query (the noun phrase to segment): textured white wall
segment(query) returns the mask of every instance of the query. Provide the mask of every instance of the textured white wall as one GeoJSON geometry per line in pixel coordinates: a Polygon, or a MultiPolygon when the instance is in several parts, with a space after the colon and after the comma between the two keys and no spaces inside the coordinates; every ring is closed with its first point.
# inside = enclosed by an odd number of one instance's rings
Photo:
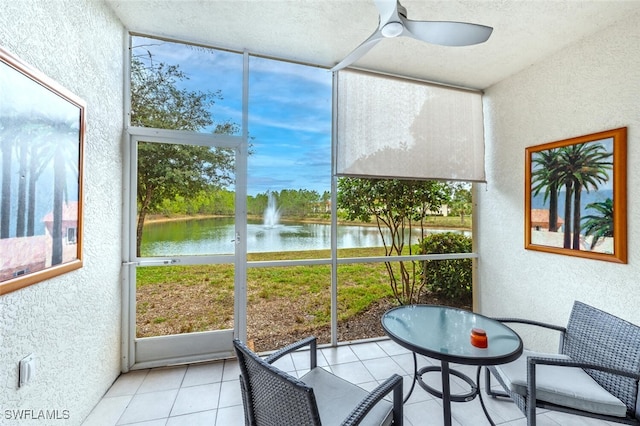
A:
{"type": "Polygon", "coordinates": [[[581,300],[640,325],[640,240],[640,198],[636,197],[640,188],[640,61],[640,28],[637,14],[609,28],[596,34],[497,84],[485,92],[485,116],[487,171],[487,185],[477,185],[478,206],[479,292],[479,311],[494,316],[522,316],[565,325],[574,300],[581,300]],[[624,126],[628,127],[628,264],[620,264],[524,250],[524,172],[526,147],[624,126]]]}
{"type": "Polygon", "coordinates": [[[87,128],[85,150],[83,256],[85,265],[81,269],[0,297],[0,425],[80,424],[117,376],[120,369],[120,286],[119,281],[121,242],[122,159],[121,148],[123,89],[123,28],[113,13],[100,1],[55,0],[0,0],[0,46],[50,77],[86,101],[87,105],[87,128]],[[69,421],[14,421],[6,410],[69,410],[69,421]],[[18,389],[18,361],[30,353],[36,354],[37,374],[31,384],[18,389]]]}
{"type": "MultiPolygon", "coordinates": [[[[640,184],[640,169],[634,167],[640,157],[640,115],[637,108],[640,97],[640,16],[636,15],[486,90],[487,176],[489,184],[478,187],[479,311],[491,315],[525,316],[563,324],[566,320],[573,300],[580,299],[640,325],[638,278],[640,270],[640,251],[638,245],[640,199],[634,197],[640,184]],[[629,264],[623,265],[523,250],[524,147],[622,126],[628,126],[628,212],[629,264]]],[[[0,424],[19,424],[5,418],[5,410],[69,410],[70,420],[55,424],[79,424],[117,376],[120,368],[120,289],[121,195],[122,63],[123,29],[111,12],[99,1],[56,0],[0,0],[0,45],[87,101],[87,124],[85,152],[84,268],[0,297],[0,424]],[[38,369],[34,382],[23,388],[17,389],[17,361],[31,352],[36,354],[38,369]]],[[[46,423],[21,421],[19,425],[46,423]]]]}

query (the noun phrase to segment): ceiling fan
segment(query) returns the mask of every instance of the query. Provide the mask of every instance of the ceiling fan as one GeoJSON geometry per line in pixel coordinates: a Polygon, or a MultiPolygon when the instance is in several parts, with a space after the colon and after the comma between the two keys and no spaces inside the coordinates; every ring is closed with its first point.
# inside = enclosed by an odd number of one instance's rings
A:
{"type": "Polygon", "coordinates": [[[356,48],[340,62],[330,70],[336,71],[346,67],[360,58],[384,38],[392,38],[402,36],[410,37],[428,43],[446,46],[467,46],[485,42],[493,31],[492,27],[471,23],[444,21],[415,21],[407,19],[407,10],[396,0],[374,0],[379,12],[379,25],[372,35],[356,48]]]}

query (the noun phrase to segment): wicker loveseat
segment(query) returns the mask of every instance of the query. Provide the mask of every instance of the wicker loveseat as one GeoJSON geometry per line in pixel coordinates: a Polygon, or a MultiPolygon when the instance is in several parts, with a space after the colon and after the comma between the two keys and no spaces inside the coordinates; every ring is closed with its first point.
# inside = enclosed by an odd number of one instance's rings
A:
{"type": "Polygon", "coordinates": [[[638,404],[638,384],[640,377],[640,327],[576,300],[566,328],[539,322],[512,318],[497,318],[506,323],[518,323],[548,328],[560,332],[560,345],[558,354],[541,353],[526,350],[518,360],[505,365],[488,367],[489,371],[486,375],[486,388],[491,396],[510,396],[525,415],[529,426],[536,426],[536,407],[560,411],[622,423],[639,425],[640,414],[638,404]],[[498,379],[506,393],[491,389],[491,375],[498,379]]]}

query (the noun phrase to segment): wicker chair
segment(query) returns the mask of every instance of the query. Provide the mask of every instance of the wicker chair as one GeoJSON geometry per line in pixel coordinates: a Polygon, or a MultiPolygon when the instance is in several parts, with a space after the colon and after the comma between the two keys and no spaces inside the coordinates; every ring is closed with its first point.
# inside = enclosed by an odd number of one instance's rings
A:
{"type": "Polygon", "coordinates": [[[316,337],[309,337],[284,348],[263,359],[258,356],[239,340],[234,340],[234,345],[241,369],[240,381],[245,415],[245,425],[250,426],[308,426],[323,425],[327,426],[348,425],[403,425],[402,398],[402,377],[394,374],[370,393],[355,385],[336,376],[322,368],[317,368],[316,337]],[[310,346],[310,371],[298,380],[270,364],[283,356],[305,346],[310,346]],[[393,391],[393,402],[384,398],[393,391]]]}
{"type": "Polygon", "coordinates": [[[502,322],[526,324],[558,331],[560,335],[559,354],[543,353],[525,350],[519,359],[509,364],[488,367],[489,371],[486,375],[486,388],[489,396],[509,396],[525,414],[528,426],[536,426],[536,407],[596,418],[618,423],[640,425],[640,411],[638,405],[638,385],[640,377],[640,327],[583,303],[576,301],[574,305],[566,328],[535,321],[512,318],[496,318],[502,322]],[[505,392],[491,390],[491,375],[497,378],[505,392]]]}

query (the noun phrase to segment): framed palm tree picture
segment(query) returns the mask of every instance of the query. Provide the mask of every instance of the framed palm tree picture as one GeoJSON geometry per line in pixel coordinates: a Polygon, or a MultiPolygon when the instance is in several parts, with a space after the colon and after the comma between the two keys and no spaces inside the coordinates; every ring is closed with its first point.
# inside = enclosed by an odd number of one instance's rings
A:
{"type": "Polygon", "coordinates": [[[85,103],[80,99],[40,72],[30,67],[0,47],[0,295],[82,267],[82,179],[83,143],[85,128],[85,103]]]}
{"type": "Polygon", "coordinates": [[[626,214],[626,127],[624,127],[526,148],[525,189],[525,249],[535,250],[621,263],[627,263],[626,214]]]}

